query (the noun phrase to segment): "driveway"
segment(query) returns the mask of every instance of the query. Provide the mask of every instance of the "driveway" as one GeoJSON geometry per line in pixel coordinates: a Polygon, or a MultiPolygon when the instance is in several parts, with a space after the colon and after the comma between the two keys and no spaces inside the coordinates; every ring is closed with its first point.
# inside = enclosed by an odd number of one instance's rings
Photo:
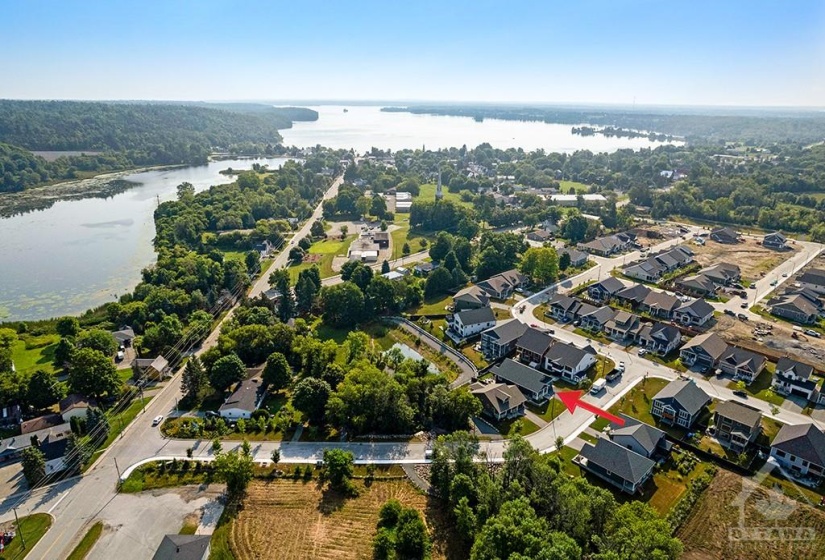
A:
{"type": "Polygon", "coordinates": [[[27,486],[23,476],[21,463],[18,461],[10,463],[0,463],[0,496],[9,496],[26,490],[27,486]]]}

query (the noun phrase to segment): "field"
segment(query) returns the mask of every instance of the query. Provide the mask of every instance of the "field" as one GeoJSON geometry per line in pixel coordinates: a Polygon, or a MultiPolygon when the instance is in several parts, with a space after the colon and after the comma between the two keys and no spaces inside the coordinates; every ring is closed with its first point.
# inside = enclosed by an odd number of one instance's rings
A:
{"type": "Polygon", "coordinates": [[[746,485],[747,491],[743,492],[743,478],[727,471],[720,471],[697,504],[691,515],[677,533],[685,548],[684,560],[708,560],[722,558],[729,560],[751,560],[786,559],[805,560],[822,559],[825,547],[825,513],[795,501],[791,501],[779,493],[765,488],[746,485]],[[788,537],[778,538],[772,533],[767,534],[768,540],[738,540],[734,538],[743,531],[754,532],[764,528],[790,528],[788,532],[802,530],[813,539],[794,541],[788,537]]]}
{"type": "Polygon", "coordinates": [[[395,228],[391,228],[391,261],[403,258],[403,247],[405,243],[409,244],[411,255],[426,249],[421,246],[421,240],[426,240],[428,243],[434,236],[430,234],[411,233],[409,223],[409,214],[395,214],[394,224],[395,228]]]}
{"type": "MultiPolygon", "coordinates": [[[[640,382],[623,397],[621,399],[619,403],[611,407],[610,412],[614,414],[622,413],[654,426],[657,424],[650,412],[652,397],[658,393],[661,389],[669,383],[667,380],[656,378],[650,378],[640,382]]],[[[609,424],[605,419],[599,418],[590,426],[595,430],[599,431],[609,424]]]]}
{"type": "Polygon", "coordinates": [[[746,238],[745,242],[734,245],[721,244],[710,240],[703,246],[696,245],[691,243],[690,248],[696,255],[696,260],[704,267],[723,262],[739,265],[743,281],[755,280],[766,274],[787,259],[792,251],[779,252],[768,249],[756,244],[755,238],[746,238]]]}
{"type": "Polygon", "coordinates": [[[57,334],[51,335],[33,336],[22,334],[19,339],[12,346],[12,358],[17,371],[28,374],[40,369],[51,373],[55,371],[52,363],[54,358],[54,351],[60,338],[57,334]]]}
{"type": "MultiPolygon", "coordinates": [[[[25,557],[28,553],[49,529],[52,523],[52,519],[51,515],[44,513],[38,513],[20,518],[20,526],[16,528],[17,535],[15,539],[6,547],[4,552],[0,554],[0,560],[19,560],[25,557]],[[26,540],[27,547],[24,551],[22,544],[21,533],[26,540]]],[[[0,523],[0,532],[6,531],[14,528],[15,523],[0,523]]]]}
{"type": "Polygon", "coordinates": [[[223,552],[228,549],[237,560],[243,560],[273,557],[272,553],[277,550],[277,557],[295,559],[368,559],[372,557],[371,540],[375,533],[379,507],[390,498],[397,498],[405,507],[413,507],[425,514],[427,526],[434,537],[433,559],[459,557],[448,551],[449,542],[456,540],[448,538],[440,511],[428,505],[426,497],[415,489],[406,481],[373,482],[369,487],[356,483],[361,492],[357,498],[345,499],[333,491],[320,489],[314,481],[305,483],[294,481],[253,482],[241,511],[235,517],[218,530],[213,538],[213,558],[227,558],[223,552]]]}
{"type": "MultiPolygon", "coordinates": [[[[418,196],[413,198],[420,200],[431,200],[429,201],[435,200],[436,184],[422,184],[420,187],[420,191],[418,196]]],[[[459,193],[450,192],[448,188],[445,185],[443,188],[444,200],[452,201],[460,205],[470,208],[473,206],[471,202],[463,202],[459,193]]]]}
{"type": "Polygon", "coordinates": [[[589,186],[581,182],[565,180],[561,180],[559,183],[559,192],[565,194],[569,194],[570,188],[574,188],[577,194],[585,194],[589,192],[589,186]]]}
{"type": "Polygon", "coordinates": [[[349,234],[343,241],[338,237],[316,242],[311,246],[308,252],[310,254],[319,255],[319,260],[315,263],[303,263],[291,266],[288,268],[292,282],[296,281],[300,271],[309,268],[314,264],[319,265],[321,278],[325,278],[337,275],[332,266],[335,256],[346,256],[350,244],[357,236],[353,234],[349,234]]]}

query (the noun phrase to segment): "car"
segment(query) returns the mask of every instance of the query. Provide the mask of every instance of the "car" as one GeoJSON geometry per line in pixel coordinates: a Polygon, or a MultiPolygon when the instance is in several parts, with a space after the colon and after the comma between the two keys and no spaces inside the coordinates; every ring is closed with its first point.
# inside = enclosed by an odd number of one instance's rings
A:
{"type": "Polygon", "coordinates": [[[724,309],[724,314],[732,316],[735,316],[735,312],[729,309],[724,309]]]}
{"type": "Polygon", "coordinates": [[[822,335],[818,332],[810,329],[804,330],[804,334],[815,337],[816,338],[820,338],[821,336],[822,335]]]}
{"type": "Polygon", "coordinates": [[[747,309],[748,307],[748,303],[746,302],[742,302],[740,305],[741,308],[743,309],[747,309]]]}
{"type": "Polygon", "coordinates": [[[619,361],[618,366],[617,364],[617,369],[623,372],[625,369],[625,365],[624,361],[619,361]]]}
{"type": "Polygon", "coordinates": [[[639,348],[638,355],[641,356],[645,356],[647,352],[647,350],[643,348],[641,348],[640,350],[639,348]]]}
{"type": "Polygon", "coordinates": [[[771,286],[776,286],[778,282],[776,281],[778,280],[775,280],[770,283],[771,286]]]}
{"type": "Polygon", "coordinates": [[[530,326],[534,328],[539,328],[539,325],[535,323],[531,323],[530,326]]]}
{"type": "Polygon", "coordinates": [[[734,395],[739,397],[742,398],[748,398],[748,394],[745,391],[741,390],[734,390],[733,393],[734,395]]]}
{"type": "Polygon", "coordinates": [[[788,276],[788,274],[787,273],[783,273],[782,276],[784,278],[788,276]]]}
{"type": "Polygon", "coordinates": [[[155,427],[159,425],[163,420],[163,415],[159,415],[155,417],[152,422],[152,426],[155,427]]]}
{"type": "Polygon", "coordinates": [[[618,369],[614,369],[605,376],[608,381],[614,381],[614,380],[619,378],[624,373],[618,369]]]}
{"type": "Polygon", "coordinates": [[[577,319],[573,321],[573,326],[576,327],[580,326],[581,324],[581,320],[579,319],[577,319]]]}
{"type": "Polygon", "coordinates": [[[738,319],[744,321],[748,321],[748,316],[742,313],[737,314],[737,316],[738,319]]]}
{"type": "Polygon", "coordinates": [[[125,355],[124,351],[120,350],[122,351],[118,351],[116,357],[116,361],[119,362],[123,361],[125,357],[125,355]]]}
{"type": "Polygon", "coordinates": [[[756,289],[756,284],[754,283],[750,283],[749,288],[750,289],[756,289]]]}

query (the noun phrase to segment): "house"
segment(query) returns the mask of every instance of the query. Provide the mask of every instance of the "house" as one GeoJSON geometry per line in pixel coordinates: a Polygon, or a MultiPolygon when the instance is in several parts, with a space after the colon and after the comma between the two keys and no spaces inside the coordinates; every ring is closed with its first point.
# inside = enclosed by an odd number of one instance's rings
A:
{"type": "Polygon", "coordinates": [[[396,200],[395,209],[395,213],[410,213],[412,204],[413,204],[411,200],[396,200]]]}
{"type": "Polygon", "coordinates": [[[509,298],[516,289],[526,286],[528,281],[527,277],[514,269],[496,275],[486,280],[477,283],[478,286],[487,293],[489,297],[501,300],[509,298]]]}
{"type": "Polygon", "coordinates": [[[60,414],[64,422],[70,422],[70,418],[77,417],[85,418],[89,409],[94,408],[98,406],[94,399],[90,399],[78,394],[72,394],[59,401],[59,406],[60,414]]]}
{"type": "Polygon", "coordinates": [[[810,290],[820,295],[825,295],[825,270],[819,269],[812,269],[807,271],[797,278],[797,282],[801,285],[802,288],[810,290]]]}
{"type": "Polygon", "coordinates": [[[515,349],[520,338],[524,335],[528,328],[526,324],[514,319],[512,319],[490,329],[483,331],[481,337],[481,352],[487,361],[493,361],[511,354],[515,349]]]}
{"type": "Polygon", "coordinates": [[[630,266],[623,269],[623,273],[627,276],[648,282],[656,282],[664,275],[671,272],[692,262],[694,254],[691,250],[684,246],[680,245],[668,251],[648,257],[645,261],[630,266]]]}
{"type": "Polygon", "coordinates": [[[388,280],[395,281],[399,281],[404,279],[406,275],[404,273],[397,270],[392,270],[388,272],[380,275],[388,280]]]}
{"type": "Polygon", "coordinates": [[[720,286],[728,286],[736,283],[741,280],[741,275],[740,268],[736,265],[722,262],[700,270],[700,273],[710,279],[716,284],[720,286]]]}
{"type": "Polygon", "coordinates": [[[563,322],[573,321],[577,316],[579,311],[582,306],[582,302],[577,298],[559,294],[555,294],[548,304],[548,310],[546,313],[557,320],[563,322]]]}
{"type": "Polygon", "coordinates": [[[703,326],[713,317],[714,307],[703,299],[697,298],[681,305],[674,312],[674,318],[682,324],[688,326],[703,326]]]}
{"type": "Polygon", "coordinates": [[[665,424],[678,426],[689,429],[700,416],[702,412],[711,402],[711,398],[691,380],[678,379],[671,382],[655,395],[652,401],[651,414],[665,424]]]}
{"type": "Polygon", "coordinates": [[[496,322],[495,314],[491,308],[487,307],[482,307],[475,309],[469,309],[448,315],[446,319],[448,327],[446,332],[452,339],[460,342],[494,326],[496,322]]]}
{"type": "Polygon", "coordinates": [[[811,300],[801,294],[795,294],[789,295],[785,294],[771,299],[766,303],[771,314],[796,322],[804,324],[812,324],[816,322],[818,317],[819,309],[811,300]]]}
{"type": "Polygon", "coordinates": [[[608,306],[601,306],[586,314],[581,315],[581,326],[582,328],[594,331],[600,331],[604,330],[606,323],[615,317],[617,312],[608,306]]]}
{"type": "Polygon", "coordinates": [[[667,441],[665,432],[624,414],[619,414],[624,420],[624,424],[619,427],[613,427],[607,436],[615,443],[645,457],[652,458],[668,454],[672,448],[672,444],[667,441]]]}
{"type": "Polygon", "coordinates": [[[210,552],[211,535],[183,535],[172,534],[165,535],[152,560],[205,560],[209,558],[210,552]]]}
{"type": "Polygon", "coordinates": [[[22,422],[20,425],[20,431],[21,435],[25,435],[29,434],[50,428],[53,428],[66,423],[59,414],[47,414],[42,416],[22,422]]]}
{"type": "MultiPolygon", "coordinates": [[[[24,449],[33,445],[38,445],[54,443],[68,438],[71,433],[70,423],[66,422],[54,425],[50,424],[45,424],[40,429],[28,431],[27,433],[8,437],[4,439],[0,439],[0,466],[4,463],[14,461],[20,458],[21,454],[24,449]]],[[[53,448],[49,449],[50,453],[56,454],[57,446],[53,448]]],[[[61,466],[58,461],[51,466],[56,469],[61,466]]],[[[50,460],[53,460],[58,457],[54,457],[50,460]]]]}
{"type": "Polygon", "coordinates": [[[709,296],[715,293],[719,286],[707,275],[700,273],[700,274],[689,276],[676,280],[675,284],[677,289],[682,292],[696,295],[702,297],[709,296]]]}
{"type": "Polygon", "coordinates": [[[19,423],[22,417],[22,410],[18,404],[13,404],[0,407],[0,426],[4,426],[15,425],[19,423]]]}
{"type": "Polygon", "coordinates": [[[622,271],[624,275],[636,279],[647,282],[654,283],[662,277],[667,270],[662,266],[653,258],[651,258],[641,263],[632,265],[625,268],[622,271]]]}
{"type": "Polygon", "coordinates": [[[588,293],[593,300],[600,301],[606,301],[612,298],[620,291],[629,286],[630,285],[615,277],[609,277],[602,281],[595,283],[588,287],[588,293]]]}
{"type": "Polygon", "coordinates": [[[536,404],[543,404],[552,392],[551,380],[549,376],[533,368],[510,359],[506,358],[502,363],[497,365],[490,370],[497,382],[515,385],[522,393],[526,399],[536,404]]]}
{"type": "Polygon", "coordinates": [[[772,383],[772,387],[777,393],[785,395],[796,395],[806,397],[809,401],[813,400],[817,387],[817,383],[811,379],[814,369],[812,366],[802,363],[787,357],[783,357],[778,360],[772,383]]]}
{"type": "Polygon", "coordinates": [[[656,463],[648,458],[604,437],[599,437],[594,445],[589,443],[584,444],[580,453],[574,460],[578,464],[587,471],[613,485],[625,493],[633,495],[638,492],[643,485],[652,475],[653,469],[656,463]]]}
{"type": "Polygon", "coordinates": [[[825,477],[825,434],[812,424],[785,424],[779,431],[771,445],[770,455],[781,465],[792,472],[796,476],[810,477],[821,480],[825,477]]]}
{"type": "Polygon", "coordinates": [[[680,354],[680,360],[682,364],[689,367],[694,366],[702,369],[707,368],[714,368],[719,360],[728,348],[728,343],[714,332],[709,332],[695,337],[682,347],[680,354]]]}
{"type": "Polygon", "coordinates": [[[681,333],[678,328],[668,324],[657,322],[651,325],[647,324],[644,325],[637,336],[638,343],[649,351],[662,356],[666,355],[675,350],[679,345],[681,341],[681,333]]]}
{"type": "Polygon", "coordinates": [[[605,257],[618,253],[626,249],[633,240],[625,237],[621,238],[617,235],[598,238],[586,243],[579,243],[577,247],[579,250],[605,257]]]}
{"type": "Polygon", "coordinates": [[[786,249],[787,238],[779,232],[768,234],[763,237],[762,245],[767,248],[777,250],[782,250],[786,249]]]}
{"type": "Polygon", "coordinates": [[[652,290],[648,287],[642,284],[633,284],[633,285],[625,288],[616,293],[613,297],[620,303],[629,305],[634,308],[642,303],[652,290]]]}
{"type": "Polygon", "coordinates": [[[602,204],[606,202],[606,198],[600,194],[554,194],[549,197],[551,201],[561,206],[576,206],[580,197],[585,202],[602,204]]]}
{"type": "Polygon", "coordinates": [[[414,266],[413,270],[415,275],[425,277],[429,275],[429,273],[439,267],[439,263],[435,262],[421,262],[414,266]]]}
{"type": "Polygon", "coordinates": [[[166,377],[170,370],[168,361],[162,355],[155,358],[136,358],[132,363],[132,368],[136,377],[145,377],[154,380],[161,380],[166,377]]]}
{"type": "Polygon", "coordinates": [[[740,235],[734,230],[728,227],[720,227],[711,231],[710,235],[710,239],[719,243],[726,244],[737,244],[740,240],[740,235]]]}
{"type": "Polygon", "coordinates": [[[113,337],[120,347],[121,346],[127,348],[132,346],[132,343],[135,337],[135,334],[132,328],[127,326],[120,329],[111,333],[113,337]]]}
{"type": "Polygon", "coordinates": [[[543,366],[545,370],[559,375],[566,380],[577,385],[581,381],[587,370],[596,364],[596,351],[590,346],[580,348],[570,343],[557,341],[545,351],[543,366]]]}
{"type": "Polygon", "coordinates": [[[676,297],[668,293],[656,291],[651,291],[645,298],[639,306],[639,309],[648,313],[652,316],[668,319],[672,318],[675,311],[681,304],[680,300],[676,297]]]}
{"type": "Polygon", "coordinates": [[[713,421],[715,429],[714,436],[721,444],[736,453],[743,453],[749,444],[756,440],[761,432],[761,423],[762,415],[760,411],[754,408],[732,400],[728,400],[719,404],[714,412],[713,421]]]}
{"type": "Polygon", "coordinates": [[[473,285],[463,289],[457,293],[453,298],[454,309],[456,312],[468,309],[475,309],[489,306],[489,298],[486,292],[478,286],[473,285]]]}
{"type": "Polygon", "coordinates": [[[614,316],[605,323],[604,328],[604,332],[610,336],[620,340],[629,338],[634,339],[641,330],[642,326],[640,317],[634,314],[624,311],[618,311],[614,316]]]}
{"type": "Polygon", "coordinates": [[[742,380],[749,384],[753,382],[766,366],[767,360],[765,356],[743,349],[733,346],[729,346],[719,359],[718,366],[722,371],[731,375],[737,380],[742,380]]]}
{"type": "Polygon", "coordinates": [[[545,354],[555,341],[553,338],[541,331],[531,327],[526,330],[516,343],[516,347],[519,354],[519,358],[522,363],[533,364],[537,367],[541,365],[545,354]]]}
{"type": "Polygon", "coordinates": [[[542,243],[550,241],[555,238],[554,234],[550,232],[545,230],[540,229],[535,231],[529,232],[526,236],[528,240],[534,241],[542,243]]]}
{"type": "Polygon", "coordinates": [[[45,473],[48,475],[65,471],[75,459],[75,457],[67,457],[66,452],[68,446],[71,429],[60,433],[51,433],[44,438],[38,441],[38,447],[44,457],[45,463],[45,473]]]}
{"type": "Polygon", "coordinates": [[[347,255],[349,260],[371,263],[377,262],[379,253],[381,248],[379,244],[374,241],[369,235],[363,235],[351,243],[347,255]]]}
{"type": "Polygon", "coordinates": [[[470,393],[482,403],[482,413],[493,420],[498,421],[524,416],[526,399],[517,386],[503,383],[475,383],[470,386],[470,393]]]}
{"type": "Polygon", "coordinates": [[[244,380],[239,384],[235,390],[220,407],[218,411],[221,417],[234,420],[241,419],[250,419],[253,412],[259,408],[265,396],[262,380],[259,376],[244,380]]]}
{"type": "Polygon", "coordinates": [[[588,254],[582,251],[576,249],[568,248],[563,248],[558,251],[559,258],[564,254],[569,255],[570,259],[570,266],[577,268],[585,265],[589,258],[588,254]]]}
{"type": "Polygon", "coordinates": [[[378,245],[380,249],[386,249],[389,247],[390,239],[390,233],[385,231],[380,231],[372,234],[372,238],[374,242],[378,245]]]}

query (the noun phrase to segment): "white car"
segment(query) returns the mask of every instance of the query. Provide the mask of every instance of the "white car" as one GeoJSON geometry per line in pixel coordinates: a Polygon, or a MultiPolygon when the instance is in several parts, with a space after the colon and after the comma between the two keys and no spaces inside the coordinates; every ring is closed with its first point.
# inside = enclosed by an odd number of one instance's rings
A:
{"type": "Polygon", "coordinates": [[[617,366],[617,368],[618,370],[623,372],[625,369],[625,365],[624,361],[620,361],[617,366]]]}
{"type": "Polygon", "coordinates": [[[158,415],[158,416],[154,418],[152,422],[152,426],[155,427],[159,425],[163,420],[163,415],[158,415]]]}

